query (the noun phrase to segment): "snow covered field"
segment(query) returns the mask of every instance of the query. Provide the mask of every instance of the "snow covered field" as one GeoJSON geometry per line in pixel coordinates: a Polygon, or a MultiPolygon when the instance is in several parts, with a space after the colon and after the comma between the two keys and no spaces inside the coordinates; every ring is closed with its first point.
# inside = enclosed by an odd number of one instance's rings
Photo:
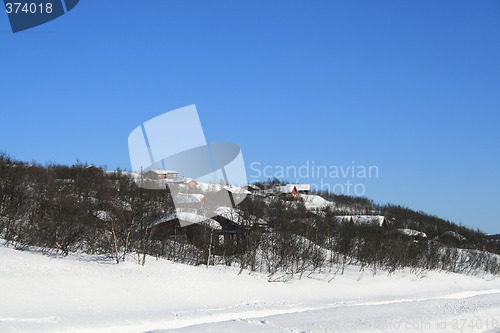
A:
{"type": "Polygon", "coordinates": [[[360,272],[356,267],[349,268],[344,275],[316,274],[309,276],[286,278],[287,282],[268,282],[269,277],[263,274],[244,272],[238,276],[238,269],[224,266],[208,267],[196,267],[148,258],[145,267],[137,265],[131,256],[129,261],[118,265],[106,257],[73,254],[66,257],[50,256],[28,251],[19,251],[0,245],[0,332],[250,332],[360,332],[426,331],[500,332],[500,278],[487,277],[481,278],[446,273],[428,272],[423,278],[403,271],[390,276],[380,270],[375,276],[371,271],[360,272]]]}

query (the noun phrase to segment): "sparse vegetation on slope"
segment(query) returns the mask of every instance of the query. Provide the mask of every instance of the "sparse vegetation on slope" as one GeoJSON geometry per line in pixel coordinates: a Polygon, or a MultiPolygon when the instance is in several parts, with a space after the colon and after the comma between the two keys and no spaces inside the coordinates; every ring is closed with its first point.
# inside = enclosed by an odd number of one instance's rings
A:
{"type": "Polygon", "coordinates": [[[169,190],[149,190],[139,188],[129,174],[120,171],[110,172],[80,164],[72,166],[49,165],[45,167],[18,162],[4,155],[0,159],[0,236],[17,247],[37,246],[48,251],[56,251],[66,254],[72,251],[81,251],[91,254],[111,254],[117,262],[122,261],[126,253],[137,252],[139,261],[143,264],[147,254],[193,264],[223,263],[229,265],[237,265],[242,269],[258,270],[271,273],[282,272],[301,274],[307,271],[333,270],[342,272],[347,265],[356,264],[373,270],[382,269],[393,271],[408,267],[417,272],[428,270],[442,270],[469,274],[500,273],[500,246],[497,239],[424,213],[393,205],[377,205],[369,199],[324,193],[316,193],[335,204],[309,210],[301,200],[284,201],[276,197],[273,201],[258,195],[250,195],[238,207],[238,224],[230,231],[234,236],[234,243],[217,247],[219,234],[200,223],[182,228],[175,220],[152,226],[151,221],[168,221],[161,218],[175,211],[169,190]],[[337,218],[343,215],[384,215],[389,222],[389,226],[382,229],[379,225],[347,223],[337,218]]]}

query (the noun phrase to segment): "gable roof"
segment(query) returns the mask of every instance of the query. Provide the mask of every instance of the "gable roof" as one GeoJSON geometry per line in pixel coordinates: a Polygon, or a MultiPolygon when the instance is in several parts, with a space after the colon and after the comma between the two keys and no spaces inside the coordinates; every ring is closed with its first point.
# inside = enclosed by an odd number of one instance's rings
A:
{"type": "Polygon", "coordinates": [[[230,185],[225,185],[224,187],[223,185],[223,190],[227,190],[227,191],[232,193],[235,194],[248,194],[252,193],[242,187],[230,185]]]}
{"type": "Polygon", "coordinates": [[[265,225],[268,223],[263,219],[253,215],[249,215],[245,217],[243,212],[239,208],[221,207],[217,207],[214,212],[216,214],[236,224],[240,225],[246,223],[244,222],[249,222],[254,225],[256,224],[265,225]]]}
{"type": "Polygon", "coordinates": [[[374,225],[383,226],[384,222],[386,222],[386,218],[383,216],[373,216],[364,215],[360,216],[354,216],[352,221],[356,224],[369,224],[374,225]]]}
{"type": "Polygon", "coordinates": [[[242,187],[245,189],[248,190],[262,191],[262,189],[258,186],[254,184],[248,184],[242,187]]]}
{"type": "Polygon", "coordinates": [[[210,228],[214,230],[221,230],[222,228],[219,222],[196,213],[190,212],[176,212],[164,216],[150,223],[148,227],[149,228],[159,225],[164,223],[171,222],[178,220],[181,227],[187,226],[193,224],[198,224],[203,225],[210,228]]]}
{"type": "Polygon", "coordinates": [[[173,174],[178,174],[178,172],[173,170],[165,170],[157,169],[153,169],[146,172],[147,173],[151,172],[158,175],[173,174]]]}
{"type": "Polygon", "coordinates": [[[387,220],[384,216],[376,215],[358,215],[354,216],[346,215],[344,216],[335,216],[335,219],[339,222],[350,222],[356,224],[372,225],[376,225],[380,227],[387,225],[387,220]]]}
{"type": "Polygon", "coordinates": [[[346,215],[344,216],[336,216],[334,217],[337,222],[353,222],[353,217],[351,216],[346,215]]]}
{"type": "Polygon", "coordinates": [[[289,194],[287,193],[292,193],[295,188],[297,192],[306,191],[310,191],[310,184],[288,184],[284,185],[275,185],[272,190],[275,192],[289,194]]]}

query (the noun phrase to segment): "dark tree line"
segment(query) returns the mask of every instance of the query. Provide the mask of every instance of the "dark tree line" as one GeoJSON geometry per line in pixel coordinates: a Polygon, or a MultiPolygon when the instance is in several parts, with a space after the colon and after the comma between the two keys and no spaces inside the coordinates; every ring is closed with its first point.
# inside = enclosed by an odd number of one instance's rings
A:
{"type": "MultiPolygon", "coordinates": [[[[424,213],[393,205],[378,205],[369,199],[324,193],[318,194],[336,203],[335,207],[310,212],[301,201],[268,200],[258,196],[248,196],[238,207],[242,218],[236,236],[237,244],[230,247],[216,247],[219,235],[213,230],[198,225],[182,228],[176,224],[151,227],[151,222],[173,212],[173,201],[168,190],[149,190],[138,187],[130,174],[121,171],[106,172],[101,169],[81,164],[70,166],[53,165],[43,166],[15,161],[4,155],[0,155],[0,237],[20,249],[34,246],[46,251],[57,251],[64,254],[74,251],[81,251],[92,254],[108,254],[119,262],[132,253],[136,254],[138,262],[144,264],[147,254],[189,264],[207,264],[218,263],[238,266],[242,269],[267,272],[274,276],[278,273],[301,275],[306,272],[325,271],[342,273],[349,264],[356,264],[362,269],[397,271],[406,267],[418,272],[428,270],[441,270],[471,274],[485,272],[500,273],[500,245],[483,234],[424,213]],[[360,215],[378,214],[386,216],[391,223],[388,229],[370,225],[355,225],[336,220],[337,215],[360,215]],[[413,229],[427,233],[426,239],[415,239],[392,231],[399,229],[413,229]],[[462,235],[466,241],[442,237],[447,231],[462,235]],[[255,221],[266,221],[264,226],[255,221]]],[[[267,186],[280,182],[272,179],[267,186]]]]}
{"type": "Polygon", "coordinates": [[[138,188],[131,177],[121,172],[105,173],[102,169],[80,164],[72,166],[49,165],[45,167],[15,161],[5,156],[0,156],[0,231],[3,238],[18,247],[36,246],[46,250],[55,250],[66,254],[71,251],[81,250],[90,253],[112,253],[118,262],[125,252],[136,251],[143,253],[147,250],[148,244],[145,238],[135,237],[142,224],[163,215],[170,206],[168,202],[169,197],[160,191],[146,190],[138,188]]]}

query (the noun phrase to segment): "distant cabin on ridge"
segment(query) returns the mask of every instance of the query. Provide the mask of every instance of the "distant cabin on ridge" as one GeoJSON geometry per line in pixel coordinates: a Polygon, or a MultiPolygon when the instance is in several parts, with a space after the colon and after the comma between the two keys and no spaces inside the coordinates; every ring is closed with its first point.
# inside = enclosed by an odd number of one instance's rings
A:
{"type": "Polygon", "coordinates": [[[177,171],[169,170],[165,170],[155,169],[149,171],[144,174],[145,177],[155,180],[168,179],[174,179],[178,178],[178,173],[177,171]]]}
{"type": "Polygon", "coordinates": [[[190,188],[194,188],[198,187],[199,183],[193,179],[188,177],[184,177],[186,178],[183,178],[183,182],[190,188]]]}
{"type": "Polygon", "coordinates": [[[248,184],[242,187],[242,188],[253,194],[259,194],[263,193],[263,191],[259,186],[252,184],[248,184]]]}
{"type": "Polygon", "coordinates": [[[309,194],[310,192],[310,184],[287,184],[285,185],[274,185],[271,191],[266,191],[276,194],[291,194],[295,195],[300,194],[309,194]]]}

